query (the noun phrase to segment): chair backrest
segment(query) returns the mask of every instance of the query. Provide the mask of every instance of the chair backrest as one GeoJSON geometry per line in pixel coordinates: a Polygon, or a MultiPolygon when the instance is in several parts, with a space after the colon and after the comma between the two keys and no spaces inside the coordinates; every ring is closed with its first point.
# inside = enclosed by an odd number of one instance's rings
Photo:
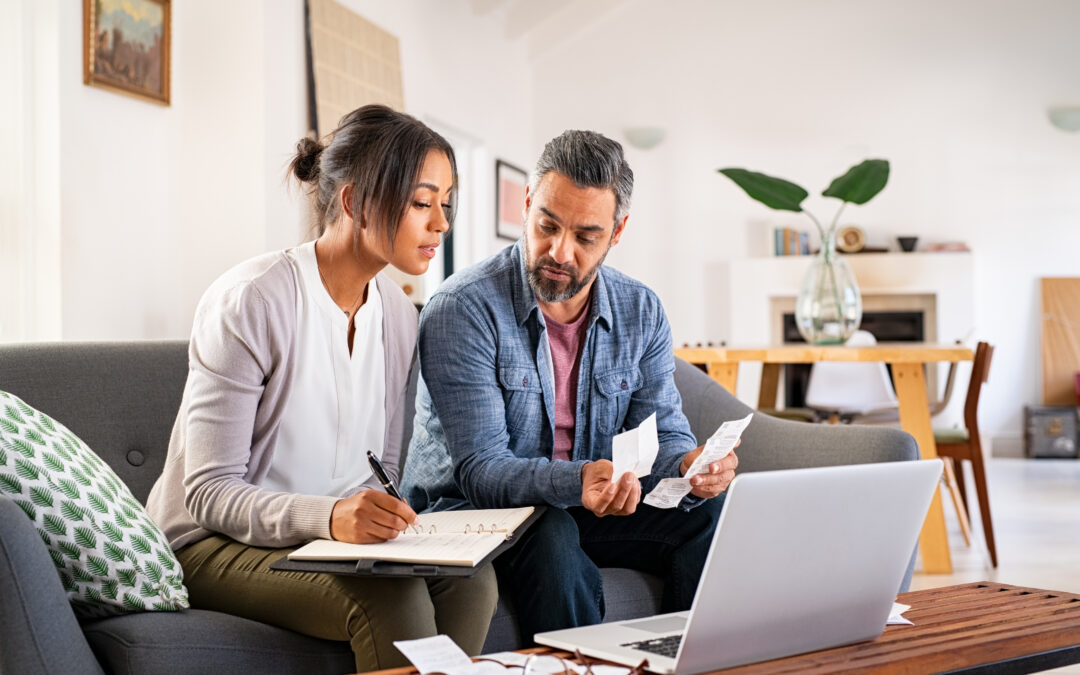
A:
{"type": "Polygon", "coordinates": [[[990,343],[980,341],[976,347],[968,389],[965,402],[964,419],[970,438],[977,438],[978,432],[977,409],[982,386],[988,379],[988,375],[994,348],[990,343]]]}
{"type": "MultiPolygon", "coordinates": [[[[844,413],[861,413],[897,407],[897,399],[885,364],[881,362],[821,362],[813,364],[808,383],[805,399],[807,407],[844,413]]],[[[870,332],[860,330],[855,332],[846,342],[847,346],[856,347],[876,345],[876,340],[870,332]]]]}

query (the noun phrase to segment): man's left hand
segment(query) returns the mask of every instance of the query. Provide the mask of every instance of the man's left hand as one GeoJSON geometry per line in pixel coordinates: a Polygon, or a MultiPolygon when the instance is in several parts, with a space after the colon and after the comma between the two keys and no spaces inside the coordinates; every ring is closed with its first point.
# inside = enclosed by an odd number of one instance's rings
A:
{"type": "MultiPolygon", "coordinates": [[[[735,476],[735,470],[738,465],[738,459],[733,449],[727,456],[708,465],[705,471],[694,476],[690,480],[692,488],[691,495],[707,499],[715,497],[725,491],[735,476]]],[[[686,454],[679,466],[680,475],[685,475],[693,463],[704,449],[704,445],[686,454]]],[[[736,449],[741,443],[741,439],[735,445],[736,449]]]]}

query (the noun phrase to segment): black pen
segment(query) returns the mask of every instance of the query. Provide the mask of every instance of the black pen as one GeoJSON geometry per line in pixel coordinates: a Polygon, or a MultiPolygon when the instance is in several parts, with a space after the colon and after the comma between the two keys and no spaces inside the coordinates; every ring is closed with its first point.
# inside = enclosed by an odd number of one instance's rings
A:
{"type": "Polygon", "coordinates": [[[374,474],[389,495],[402,501],[405,501],[396,487],[377,456],[370,450],[367,453],[369,463],[374,474]]]}

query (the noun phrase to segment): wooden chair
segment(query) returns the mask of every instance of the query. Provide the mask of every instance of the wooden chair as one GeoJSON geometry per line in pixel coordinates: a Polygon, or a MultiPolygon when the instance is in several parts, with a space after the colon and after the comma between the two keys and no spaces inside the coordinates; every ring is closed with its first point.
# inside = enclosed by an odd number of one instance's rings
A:
{"type": "Polygon", "coordinates": [[[994,347],[985,342],[978,342],[976,349],[964,409],[964,429],[935,430],[935,440],[938,455],[955,464],[959,479],[956,483],[965,511],[970,512],[960,460],[969,460],[972,467],[986,542],[993,567],[997,568],[997,556],[990,511],[984,457],[981,446],[977,415],[979,398],[982,386],[987,380],[994,347]]]}

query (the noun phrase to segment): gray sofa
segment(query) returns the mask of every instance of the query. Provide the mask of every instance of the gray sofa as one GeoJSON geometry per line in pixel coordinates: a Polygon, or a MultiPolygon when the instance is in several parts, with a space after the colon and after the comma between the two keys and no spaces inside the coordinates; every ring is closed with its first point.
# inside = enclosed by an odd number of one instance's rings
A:
{"type": "MultiPolygon", "coordinates": [[[[0,673],[117,673],[268,672],[341,673],[353,671],[353,660],[346,643],[327,642],[268,625],[215,612],[193,610],[177,613],[139,613],[79,624],[71,611],[46,549],[29,521],[12,501],[0,495],[0,673]]],[[[139,499],[144,501],[162,466],[187,372],[186,341],[0,345],[0,389],[14,394],[66,425],[111,465],[139,499]]],[[[886,428],[814,426],[758,415],[745,432],[740,453],[740,472],[918,458],[915,441],[904,432],[886,428]]],[[[695,367],[679,361],[675,379],[694,433],[702,443],[723,421],[746,415],[750,410],[695,367]]],[[[608,621],[656,613],[661,583],[657,578],[627,569],[603,570],[608,621]]],[[[486,651],[518,648],[515,609],[501,600],[486,643],[486,651]]]]}

